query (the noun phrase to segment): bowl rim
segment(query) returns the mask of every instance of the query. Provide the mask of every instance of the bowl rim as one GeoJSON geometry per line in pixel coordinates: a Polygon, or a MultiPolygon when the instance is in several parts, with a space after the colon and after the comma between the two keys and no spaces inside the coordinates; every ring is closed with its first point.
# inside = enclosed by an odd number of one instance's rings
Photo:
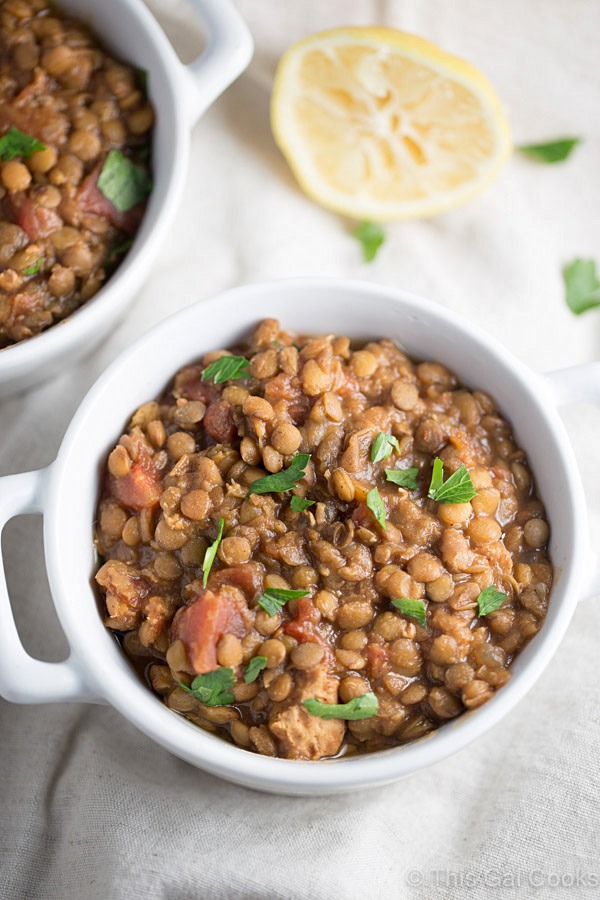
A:
{"type": "MultiPolygon", "coordinates": [[[[556,651],[576,607],[588,561],[587,514],[582,485],[573,450],[546,383],[490,335],[456,313],[401,289],[355,280],[332,278],[293,278],[239,286],[190,305],[154,326],[114,360],[91,388],[70,423],[51,471],[47,489],[47,514],[43,525],[48,578],[59,618],[75,657],[80,661],[85,680],[133,724],[172,753],[209,772],[246,786],[286,794],[334,793],[389,783],[437,762],[462,749],[502,719],[529,691],[556,651]],[[155,351],[164,339],[164,331],[182,327],[200,314],[209,322],[211,310],[244,302],[255,320],[261,317],[249,301],[252,295],[260,297],[264,316],[270,294],[289,289],[313,291],[333,289],[364,301],[366,293],[396,307],[403,306],[407,315],[413,312],[455,330],[480,347],[501,367],[518,379],[524,398],[539,411],[560,455],[569,501],[564,510],[572,528],[569,561],[552,590],[555,613],[519,656],[513,668],[515,675],[484,707],[467,712],[419,740],[390,749],[349,758],[308,762],[266,757],[250,752],[205,732],[167,708],[124,664],[105,668],[106,657],[94,657],[95,638],[79,638],[76,605],[69,597],[71,587],[66,569],[62,567],[59,520],[69,512],[61,484],[70,460],[70,449],[95,405],[114,392],[119,376],[130,370],[137,355],[155,351]]],[[[126,657],[114,644],[122,660],[126,657]]],[[[97,499],[97,482],[92,486],[97,499]]],[[[97,616],[104,635],[106,630],[97,616]]]]}
{"type": "MultiPolygon", "coordinates": [[[[102,327],[111,310],[122,304],[123,316],[139,289],[156,248],[170,222],[170,213],[178,200],[186,176],[190,129],[178,91],[180,63],[167,36],[143,0],[112,0],[127,8],[156,49],[161,68],[153,71],[153,78],[149,79],[148,94],[152,101],[157,75],[162,78],[171,98],[170,112],[174,121],[174,128],[171,132],[173,142],[172,163],[169,170],[155,161],[155,147],[152,153],[152,171],[154,187],[132,246],[119,266],[109,277],[98,292],[69,315],[33,337],[7,346],[0,351],[0,386],[4,379],[31,370],[65,349],[85,340],[86,335],[102,327]],[[166,199],[159,203],[159,194],[166,199]]],[[[98,32],[95,23],[92,28],[102,47],[111,52],[110,38],[98,32]]],[[[158,116],[152,143],[156,144],[156,129],[160,126],[158,116]]],[[[88,0],[91,13],[94,12],[94,0],[88,0]]]]}

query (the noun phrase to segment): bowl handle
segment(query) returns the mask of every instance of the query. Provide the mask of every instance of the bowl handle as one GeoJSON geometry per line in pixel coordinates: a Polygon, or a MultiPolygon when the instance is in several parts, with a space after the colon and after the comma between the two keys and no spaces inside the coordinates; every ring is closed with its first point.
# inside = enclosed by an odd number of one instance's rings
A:
{"type": "MultiPolygon", "coordinates": [[[[22,645],[13,616],[6,581],[0,546],[0,695],[10,701],[20,703],[42,703],[69,700],[94,700],[98,698],[88,687],[82,678],[77,661],[72,654],[64,662],[52,663],[39,660],[30,656],[22,645]]],[[[47,469],[0,477],[0,535],[7,522],[13,517],[30,513],[42,513],[45,484],[48,471],[47,469]]]]}
{"type": "MultiPolygon", "coordinates": [[[[560,407],[575,402],[590,402],[600,407],[600,362],[593,362],[557,370],[545,374],[545,379],[551,390],[555,404],[560,407]]],[[[593,545],[590,552],[591,563],[589,577],[590,590],[581,599],[597,596],[600,591],[600,555],[593,545]]]]}
{"type": "Polygon", "coordinates": [[[193,125],[213,101],[237,78],[250,62],[253,52],[253,41],[249,31],[240,15],[229,0],[191,0],[191,5],[201,20],[206,36],[206,46],[200,56],[191,63],[182,67],[182,73],[188,89],[189,98],[188,102],[190,123],[193,125]]]}

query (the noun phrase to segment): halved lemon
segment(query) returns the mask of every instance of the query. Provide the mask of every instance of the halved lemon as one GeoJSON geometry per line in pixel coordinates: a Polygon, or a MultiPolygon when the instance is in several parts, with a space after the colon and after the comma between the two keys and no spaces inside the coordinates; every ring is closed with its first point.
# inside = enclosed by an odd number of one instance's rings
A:
{"type": "Polygon", "coordinates": [[[386,220],[430,216],[468,200],[486,187],[498,174],[511,150],[509,130],[498,98],[486,77],[470,64],[417,36],[386,27],[347,27],[313,35],[291,46],[279,61],[271,102],[271,120],[274,136],[304,191],[321,205],[356,219],[386,220]]]}

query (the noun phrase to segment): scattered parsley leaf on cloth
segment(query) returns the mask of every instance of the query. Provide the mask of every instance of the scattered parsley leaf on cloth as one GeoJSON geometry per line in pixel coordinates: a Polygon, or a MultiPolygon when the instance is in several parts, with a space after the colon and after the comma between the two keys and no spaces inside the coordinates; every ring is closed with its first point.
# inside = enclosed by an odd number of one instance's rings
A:
{"type": "Polygon", "coordinates": [[[529,144],[516,146],[516,150],[541,162],[552,164],[564,161],[570,156],[573,150],[580,142],[582,138],[576,137],[564,138],[538,144],[529,144]]]}
{"type": "Polygon", "coordinates": [[[373,222],[368,221],[364,221],[359,223],[353,233],[355,238],[359,241],[362,247],[364,261],[369,262],[373,261],[385,240],[385,234],[381,226],[373,222]]]}
{"type": "Polygon", "coordinates": [[[566,302],[568,306],[575,315],[579,315],[590,309],[600,306],[600,283],[598,279],[595,260],[589,259],[581,259],[577,258],[562,269],[566,292],[566,302]]]}

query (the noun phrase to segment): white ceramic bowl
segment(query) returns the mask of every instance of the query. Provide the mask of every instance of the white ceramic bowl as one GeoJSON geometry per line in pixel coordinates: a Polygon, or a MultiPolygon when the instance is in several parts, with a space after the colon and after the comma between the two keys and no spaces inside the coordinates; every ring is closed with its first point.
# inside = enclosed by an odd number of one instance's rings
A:
{"type": "Polygon", "coordinates": [[[152,163],[154,186],[144,218],[132,248],[119,268],[97,295],[66,320],[31,339],[0,350],[0,397],[7,396],[43,381],[87,353],[107,335],[126,312],[149,273],[178,204],[187,168],[191,129],[202,113],[248,64],[253,48],[250,34],[229,0],[191,0],[199,16],[206,36],[206,45],[201,55],[190,65],[183,65],[160,27],[142,0],[58,0],[60,9],[82,20],[90,26],[106,48],[120,58],[147,71],[149,95],[156,110],[152,163]]]}
{"type": "Polygon", "coordinates": [[[72,653],[65,662],[54,664],[32,659],[22,647],[12,616],[5,582],[0,566],[0,693],[9,700],[26,703],[74,700],[108,701],[142,731],[181,758],[218,776],[261,790],[291,794],[335,793],[389,783],[450,755],[499,722],[533,685],[555,652],[580,597],[599,583],[592,578],[585,497],[572,450],[555,405],[570,395],[600,394],[600,363],[542,377],[534,373],[486,334],[444,309],[406,293],[366,283],[310,279],[244,286],[187,308],[158,325],[119,357],[90,390],[70,424],[55,462],[45,470],[0,478],[0,526],[13,516],[29,512],[43,512],[46,563],[53,600],[72,653]],[[96,564],[91,536],[102,464],[133,410],[162,391],[177,369],[209,350],[234,345],[264,316],[277,316],[285,327],[303,333],[343,333],[355,339],[391,337],[412,356],[444,362],[468,385],[491,393],[513,424],[517,438],[529,457],[552,529],[550,550],[557,574],[544,627],[513,664],[513,678],[487,704],[409,745],[364,756],[325,762],[299,762],[254,755],[204,731],[166,708],[138,679],[113,637],[103,626],[92,579],[96,564]]]}

